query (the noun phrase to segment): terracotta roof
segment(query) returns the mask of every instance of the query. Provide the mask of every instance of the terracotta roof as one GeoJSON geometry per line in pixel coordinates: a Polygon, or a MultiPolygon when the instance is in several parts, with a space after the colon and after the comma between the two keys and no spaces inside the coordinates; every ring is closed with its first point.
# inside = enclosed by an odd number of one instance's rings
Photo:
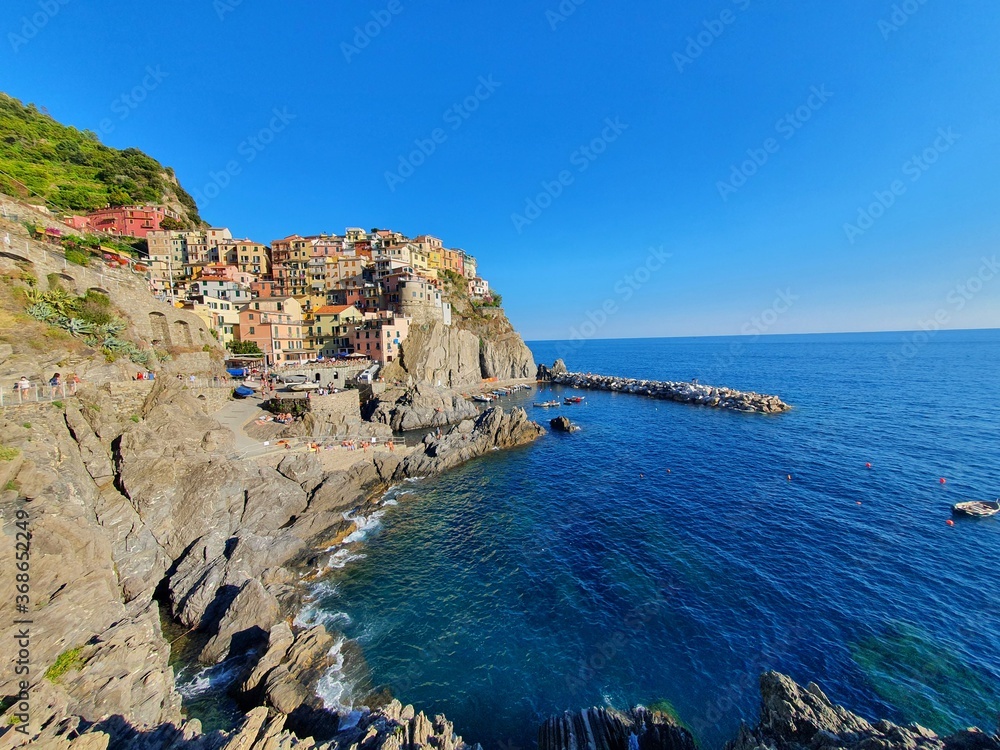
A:
{"type": "Polygon", "coordinates": [[[354,307],[353,305],[343,305],[339,306],[323,306],[315,310],[314,315],[339,314],[354,307]]]}

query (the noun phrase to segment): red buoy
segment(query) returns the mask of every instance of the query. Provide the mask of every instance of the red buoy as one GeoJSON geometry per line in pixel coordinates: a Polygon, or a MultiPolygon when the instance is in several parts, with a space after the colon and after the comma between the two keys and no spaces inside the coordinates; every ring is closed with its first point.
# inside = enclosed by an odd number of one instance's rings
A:
{"type": "Polygon", "coordinates": [[[953,526],[955,525],[953,520],[949,519],[945,523],[949,526],[953,526]]]}
{"type": "Polygon", "coordinates": [[[944,484],[946,484],[946,479],[942,477],[942,478],[939,479],[939,483],[943,485],[944,484]]]}
{"type": "Polygon", "coordinates": [[[870,463],[866,463],[866,468],[870,469],[872,468],[872,464],[869,462],[870,463]]]}

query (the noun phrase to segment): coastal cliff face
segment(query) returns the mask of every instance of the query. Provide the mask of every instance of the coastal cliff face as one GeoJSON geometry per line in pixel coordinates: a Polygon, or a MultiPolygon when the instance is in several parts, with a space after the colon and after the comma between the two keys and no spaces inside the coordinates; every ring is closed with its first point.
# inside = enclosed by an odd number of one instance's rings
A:
{"type": "Polygon", "coordinates": [[[463,312],[457,308],[450,327],[439,321],[414,325],[402,346],[402,359],[386,366],[382,373],[385,382],[403,384],[381,394],[369,408],[369,418],[399,430],[406,430],[455,424],[474,415],[474,406],[466,401],[461,392],[482,386],[484,380],[516,381],[534,379],[536,369],[531,352],[500,310],[472,312],[471,308],[463,312]]]}

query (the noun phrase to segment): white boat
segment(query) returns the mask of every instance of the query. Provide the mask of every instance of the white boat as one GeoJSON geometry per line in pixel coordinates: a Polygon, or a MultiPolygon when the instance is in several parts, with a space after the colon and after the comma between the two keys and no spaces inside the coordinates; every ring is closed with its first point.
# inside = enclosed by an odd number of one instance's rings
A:
{"type": "Polygon", "coordinates": [[[968,501],[955,504],[952,508],[953,514],[963,516],[981,518],[993,516],[1000,512],[1000,501],[968,501]]]}
{"type": "Polygon", "coordinates": [[[310,391],[317,390],[321,387],[319,383],[314,383],[304,382],[290,385],[289,389],[293,391],[310,391]]]}
{"type": "Polygon", "coordinates": [[[493,397],[483,394],[485,395],[476,395],[472,397],[472,401],[483,403],[488,403],[493,401],[493,397]]]}

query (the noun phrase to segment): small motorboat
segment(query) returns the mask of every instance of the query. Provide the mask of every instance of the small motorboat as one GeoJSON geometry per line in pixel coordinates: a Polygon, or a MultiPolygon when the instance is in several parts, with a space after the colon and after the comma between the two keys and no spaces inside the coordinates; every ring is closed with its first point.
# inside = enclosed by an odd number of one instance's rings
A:
{"type": "Polygon", "coordinates": [[[233,394],[235,398],[240,399],[245,399],[254,395],[255,395],[255,391],[251,388],[244,385],[241,385],[234,389],[233,394]]]}
{"type": "Polygon", "coordinates": [[[289,390],[298,392],[318,390],[320,387],[320,383],[304,382],[299,383],[295,383],[288,386],[289,390]]]}
{"type": "Polygon", "coordinates": [[[577,396],[572,397],[565,397],[564,402],[566,405],[575,404],[581,404],[585,397],[577,396]]]}
{"type": "Polygon", "coordinates": [[[535,407],[542,408],[547,408],[558,407],[562,404],[557,400],[551,400],[553,401],[540,402],[536,402],[532,405],[535,407]]]}
{"type": "Polygon", "coordinates": [[[491,396],[483,394],[485,395],[476,395],[472,397],[473,402],[486,403],[492,402],[493,398],[491,396]]]}
{"type": "Polygon", "coordinates": [[[954,515],[977,518],[983,518],[995,515],[1000,511],[1000,501],[969,501],[957,503],[951,508],[954,515]]]}

